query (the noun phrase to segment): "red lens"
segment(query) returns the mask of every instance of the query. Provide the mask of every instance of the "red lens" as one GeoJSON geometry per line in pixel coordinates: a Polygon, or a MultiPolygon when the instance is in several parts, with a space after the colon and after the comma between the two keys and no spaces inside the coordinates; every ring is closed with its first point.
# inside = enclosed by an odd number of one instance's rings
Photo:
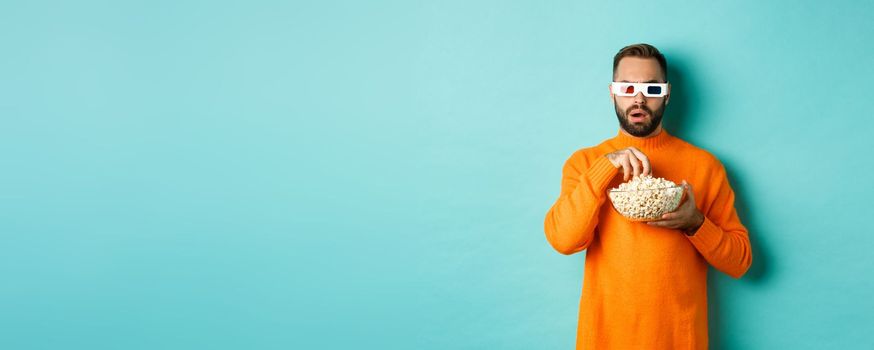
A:
{"type": "Polygon", "coordinates": [[[632,94],[636,91],[634,91],[634,87],[633,85],[629,85],[625,87],[624,92],[627,93],[632,94]]]}

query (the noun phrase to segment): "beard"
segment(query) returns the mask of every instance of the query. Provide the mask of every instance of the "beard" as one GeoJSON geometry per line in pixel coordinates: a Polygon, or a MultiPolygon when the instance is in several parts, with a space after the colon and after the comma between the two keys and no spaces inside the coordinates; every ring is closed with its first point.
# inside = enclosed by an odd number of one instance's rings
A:
{"type": "Polygon", "coordinates": [[[656,110],[652,111],[645,105],[633,105],[623,112],[616,102],[615,96],[614,98],[614,108],[621,127],[628,133],[636,137],[644,137],[649,135],[654,131],[655,131],[661,122],[666,105],[666,98],[663,102],[656,110]],[[640,109],[648,113],[650,117],[647,121],[640,123],[631,123],[629,120],[629,112],[635,109],[640,109]]]}

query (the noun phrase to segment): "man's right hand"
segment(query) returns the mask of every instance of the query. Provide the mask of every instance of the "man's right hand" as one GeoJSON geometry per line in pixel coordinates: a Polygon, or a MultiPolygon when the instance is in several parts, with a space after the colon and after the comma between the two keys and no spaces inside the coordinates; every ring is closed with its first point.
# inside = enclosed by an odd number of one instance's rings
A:
{"type": "Polygon", "coordinates": [[[605,155],[616,168],[622,167],[624,175],[624,181],[628,181],[632,176],[647,175],[651,175],[651,167],[648,159],[644,153],[635,147],[629,147],[627,148],[618,150],[605,155]]]}

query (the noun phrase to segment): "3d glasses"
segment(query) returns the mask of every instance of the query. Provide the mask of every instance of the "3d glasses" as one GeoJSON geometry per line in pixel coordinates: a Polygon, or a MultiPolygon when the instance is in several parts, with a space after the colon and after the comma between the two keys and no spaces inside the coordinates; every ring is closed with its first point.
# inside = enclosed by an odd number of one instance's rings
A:
{"type": "Polygon", "coordinates": [[[667,83],[641,83],[619,82],[612,82],[611,87],[613,93],[618,96],[635,96],[638,92],[642,92],[645,97],[664,97],[667,93],[667,83]]]}

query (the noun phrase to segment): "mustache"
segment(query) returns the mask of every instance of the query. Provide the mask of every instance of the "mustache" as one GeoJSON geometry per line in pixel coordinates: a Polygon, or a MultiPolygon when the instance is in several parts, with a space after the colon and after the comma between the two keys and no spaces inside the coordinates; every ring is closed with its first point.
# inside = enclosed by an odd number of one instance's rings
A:
{"type": "Polygon", "coordinates": [[[645,105],[632,105],[632,106],[626,109],[625,114],[628,115],[629,115],[632,110],[639,109],[645,111],[647,114],[652,115],[652,111],[645,105]]]}

